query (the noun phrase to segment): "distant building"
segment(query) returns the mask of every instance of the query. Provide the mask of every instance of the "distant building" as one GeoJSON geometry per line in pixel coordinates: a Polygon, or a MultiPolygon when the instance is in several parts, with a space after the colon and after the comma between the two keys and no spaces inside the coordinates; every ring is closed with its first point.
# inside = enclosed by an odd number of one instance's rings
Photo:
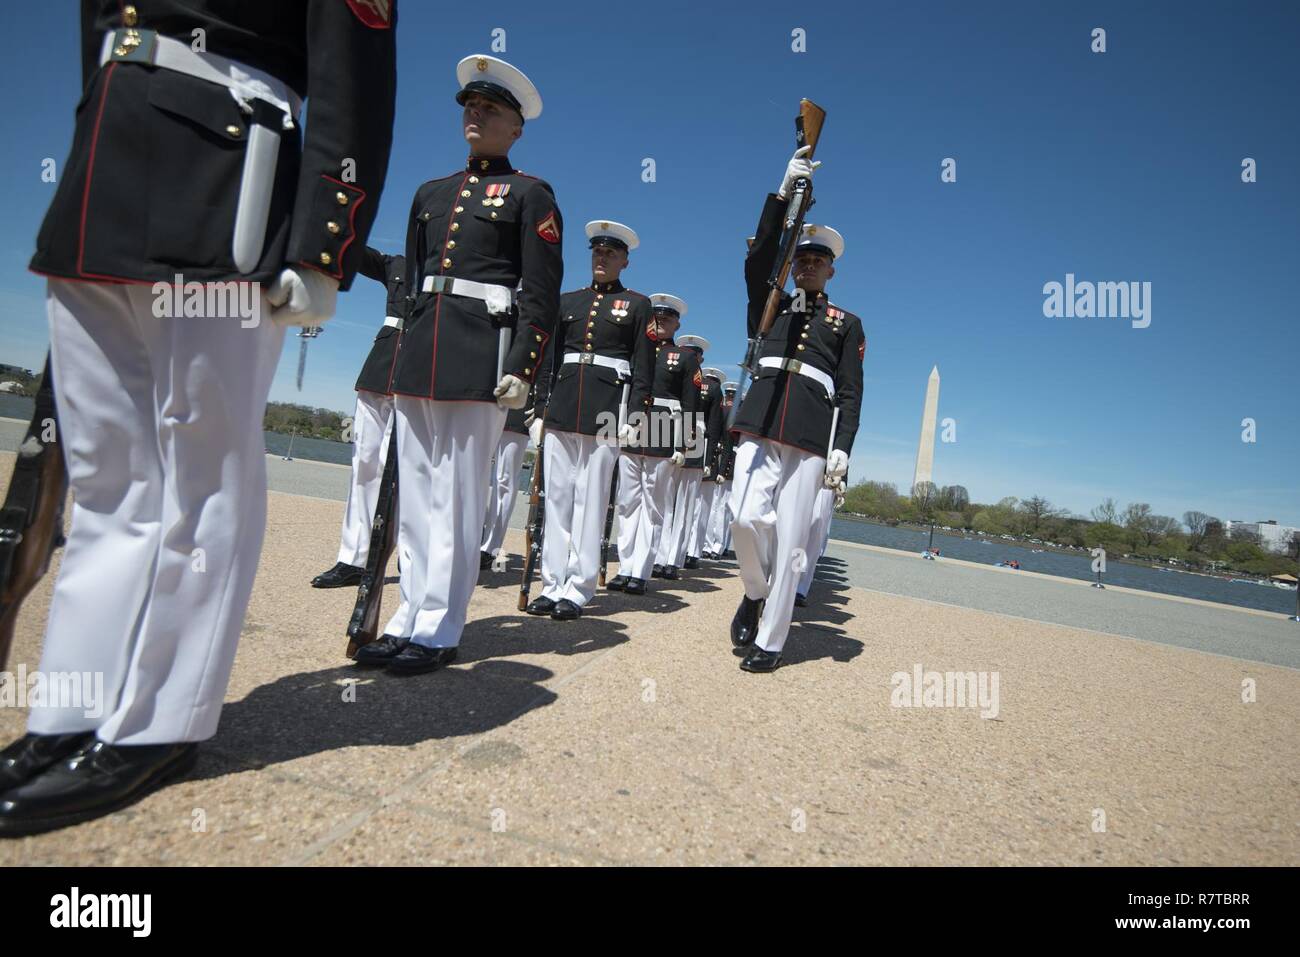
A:
{"type": "Polygon", "coordinates": [[[1228,521],[1224,523],[1224,532],[1230,536],[1239,528],[1241,532],[1258,536],[1261,548],[1272,553],[1286,553],[1293,537],[1300,529],[1278,524],[1275,519],[1257,522],[1228,521]]]}

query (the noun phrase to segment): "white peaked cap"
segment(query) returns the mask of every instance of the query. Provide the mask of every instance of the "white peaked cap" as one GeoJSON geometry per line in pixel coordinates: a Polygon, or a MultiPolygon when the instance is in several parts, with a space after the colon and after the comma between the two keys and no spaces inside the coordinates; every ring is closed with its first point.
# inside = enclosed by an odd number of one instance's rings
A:
{"type": "Polygon", "coordinates": [[[525,74],[510,64],[498,58],[484,54],[476,54],[463,59],[457,64],[456,75],[461,88],[456,98],[458,103],[463,104],[468,95],[477,92],[505,102],[517,110],[526,121],[541,116],[542,102],[539,92],[525,74]]]}
{"type": "Polygon", "coordinates": [[[678,297],[667,293],[655,293],[649,297],[654,308],[665,308],[675,311],[681,317],[685,317],[687,310],[686,303],[678,297]]]}

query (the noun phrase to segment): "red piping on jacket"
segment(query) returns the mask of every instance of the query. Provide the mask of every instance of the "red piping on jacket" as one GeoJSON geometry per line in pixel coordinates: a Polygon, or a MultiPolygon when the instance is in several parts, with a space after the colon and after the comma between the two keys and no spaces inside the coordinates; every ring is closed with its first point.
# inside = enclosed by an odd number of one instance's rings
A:
{"type": "MultiPolygon", "coordinates": [[[[431,373],[429,394],[427,398],[434,399],[434,390],[436,378],[436,362],[441,299],[444,293],[438,292],[435,304],[433,347],[431,361],[431,373]]],[[[456,214],[454,210],[470,174],[465,172],[453,195],[451,209],[448,226],[444,236],[443,250],[444,256],[440,258],[438,276],[442,276],[445,268],[442,264],[442,260],[446,259],[446,244],[450,238],[452,222],[456,214]]]]}
{"type": "Polygon", "coordinates": [[[83,198],[79,228],[77,268],[78,275],[85,275],[83,266],[84,257],[85,228],[87,215],[90,186],[93,174],[97,144],[103,112],[113,73],[118,63],[112,62],[105,72],[104,85],[96,117],[89,154],[89,162],[83,192],[83,198]]]}

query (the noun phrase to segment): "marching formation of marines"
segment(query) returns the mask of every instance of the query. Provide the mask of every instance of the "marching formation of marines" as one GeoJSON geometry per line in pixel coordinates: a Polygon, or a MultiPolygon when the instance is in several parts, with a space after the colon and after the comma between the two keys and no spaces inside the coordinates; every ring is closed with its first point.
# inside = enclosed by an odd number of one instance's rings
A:
{"type": "Polygon", "coordinates": [[[376,563],[371,528],[395,530],[400,602],[380,631],[355,650],[355,663],[405,675],[433,671],[454,661],[480,573],[506,570],[503,542],[529,441],[546,508],[538,514],[540,593],[522,610],[560,622],[581,618],[604,581],[605,546],[616,537],[618,572],[603,587],[632,596],[734,553],[744,591],[729,631],[747,672],[777,669],[795,605],[805,603],[858,428],[865,340],[861,321],[825,294],[845,245],[836,229],[801,222],[815,167],[808,145],[795,152],[777,192],[767,197],[743,267],[749,297],[747,391],[705,361],[709,341],[680,331],[689,307],[677,294],[635,292],[621,281],[640,238],[615,219],[587,222],[591,281],[562,293],[564,220],[549,183],[515,168],[509,150],[543,110],[540,93],[520,69],[489,55],[467,56],[456,68],[467,164],[418,187],[409,211],[405,249],[386,253],[365,245],[388,167],[395,85],[393,4],[305,2],[301,24],[246,6],[232,24],[202,2],[104,3],[91,4],[82,30],[101,55],[85,67],[86,92],[95,109],[80,112],[71,157],[40,237],[32,268],[48,276],[52,369],[76,506],[52,605],[41,669],[106,672],[111,703],[99,720],[66,709],[32,708],[28,734],[0,753],[0,835],[35,833],[93,818],[130,803],[191,767],[197,743],[214,734],[252,584],[265,522],[266,481],[259,423],[286,325],[320,326],[357,272],[386,286],[386,314],[356,384],[353,469],[336,564],[310,582],[319,589],[359,585],[376,563]],[[223,322],[170,324],[151,318],[140,284],[183,272],[200,280],[264,281],[267,322],[256,336],[223,322]],[[160,147],[143,187],[124,188],[139,107],[147,98],[160,147]],[[192,194],[221,202],[201,235],[186,210],[192,194]],[[178,39],[196,25],[208,28],[209,52],[196,53],[178,39]],[[148,230],[122,230],[140,201],[148,206],[148,230]],[[185,572],[196,547],[207,557],[204,576],[185,572]],[[339,174],[346,156],[367,174],[355,182],[339,174]],[[297,114],[309,94],[313,109],[302,133],[297,114]],[[211,139],[244,145],[215,154],[211,139]]]}

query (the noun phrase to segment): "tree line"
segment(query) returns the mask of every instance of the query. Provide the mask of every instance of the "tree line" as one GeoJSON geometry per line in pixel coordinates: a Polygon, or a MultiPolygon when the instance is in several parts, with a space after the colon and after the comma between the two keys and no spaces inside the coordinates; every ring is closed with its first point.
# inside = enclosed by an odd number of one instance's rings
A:
{"type": "Polygon", "coordinates": [[[344,441],[344,418],[344,414],[329,409],[279,402],[268,402],[264,418],[263,430],[286,434],[294,434],[325,440],[344,441]]]}
{"type": "Polygon", "coordinates": [[[1230,569],[1263,576],[1295,571],[1300,534],[1291,542],[1287,553],[1273,553],[1263,548],[1257,533],[1237,525],[1228,530],[1224,521],[1201,511],[1185,511],[1182,519],[1156,514],[1148,503],[1131,503],[1121,508],[1111,497],[1092,510],[1090,517],[1074,515],[1037,495],[1024,499],[1005,497],[995,504],[972,503],[965,487],[919,483],[911,495],[901,495],[893,483],[865,480],[847,489],[843,510],[887,523],[935,524],[991,536],[1009,535],[1058,545],[1085,548],[1104,547],[1109,555],[1178,563],[1195,568],[1230,569]]]}

